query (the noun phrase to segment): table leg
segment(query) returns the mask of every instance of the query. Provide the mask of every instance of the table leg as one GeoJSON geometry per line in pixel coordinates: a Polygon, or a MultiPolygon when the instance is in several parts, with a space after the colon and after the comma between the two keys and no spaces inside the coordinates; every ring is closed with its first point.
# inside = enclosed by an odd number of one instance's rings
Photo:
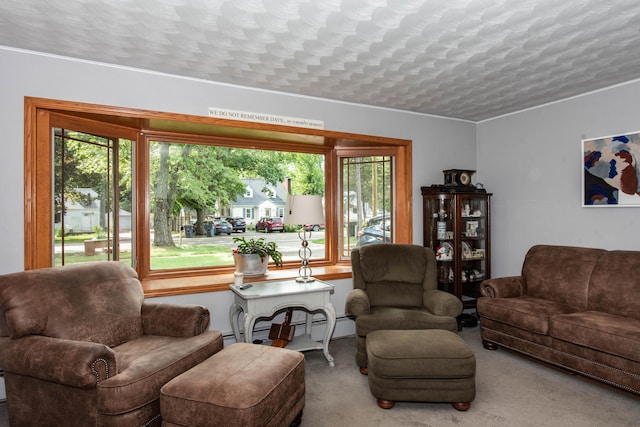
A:
{"type": "Polygon", "coordinates": [[[244,316],[243,325],[244,338],[244,342],[249,343],[253,343],[253,329],[255,325],[257,318],[252,314],[244,312],[244,316]]]}
{"type": "Polygon", "coordinates": [[[323,351],[326,358],[328,362],[330,367],[335,367],[334,359],[329,352],[329,344],[335,329],[336,323],[336,313],[334,308],[332,304],[328,303],[323,310],[327,320],[327,328],[325,337],[323,343],[323,351]]]}
{"type": "Polygon", "coordinates": [[[242,311],[242,307],[238,303],[234,302],[230,307],[229,314],[229,319],[235,338],[236,342],[241,342],[241,337],[239,327],[239,321],[238,317],[240,312],[242,311]]]}
{"type": "Polygon", "coordinates": [[[311,336],[312,325],[313,319],[313,314],[307,311],[306,314],[305,332],[310,338],[311,336]]]}

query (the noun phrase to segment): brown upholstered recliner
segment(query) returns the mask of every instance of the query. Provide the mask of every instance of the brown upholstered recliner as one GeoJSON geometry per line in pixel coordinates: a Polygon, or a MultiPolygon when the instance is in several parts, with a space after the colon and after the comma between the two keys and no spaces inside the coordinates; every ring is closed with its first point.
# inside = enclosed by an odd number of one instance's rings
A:
{"type": "Polygon", "coordinates": [[[10,425],[18,426],[80,425],[85,426],[135,426],[160,425],[159,395],[161,386],[223,348],[221,332],[207,330],[211,316],[205,307],[194,305],[157,304],[145,302],[141,285],[134,270],[119,262],[94,262],[83,264],[22,272],[0,276],[0,368],[4,369],[10,425]]]}
{"type": "Polygon", "coordinates": [[[346,313],[356,317],[356,361],[364,374],[367,366],[366,337],[370,332],[378,330],[443,329],[457,332],[458,328],[456,317],[461,314],[463,307],[461,301],[453,295],[437,289],[436,260],[433,250],[422,246],[403,244],[372,244],[351,251],[351,258],[354,289],[349,293],[346,303],[346,313]]]}

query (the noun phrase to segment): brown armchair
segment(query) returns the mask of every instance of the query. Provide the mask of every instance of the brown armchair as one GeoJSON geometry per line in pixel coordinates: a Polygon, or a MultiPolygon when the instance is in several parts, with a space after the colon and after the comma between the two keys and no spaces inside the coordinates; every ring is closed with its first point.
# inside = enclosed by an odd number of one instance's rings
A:
{"type": "Polygon", "coordinates": [[[456,317],[461,314],[463,307],[461,301],[453,295],[437,289],[436,260],[433,250],[422,246],[403,244],[374,244],[352,250],[351,258],[354,289],[348,294],[346,302],[346,313],[356,317],[356,362],[364,374],[367,366],[366,337],[370,332],[377,330],[442,329],[456,332],[458,328],[456,317]]]}
{"type": "Polygon", "coordinates": [[[207,331],[210,319],[209,311],[204,307],[195,305],[157,304],[145,302],[141,285],[134,270],[119,262],[94,262],[62,267],[27,271],[0,276],[0,368],[4,369],[9,419],[11,426],[79,425],[86,426],[160,426],[159,396],[161,387],[170,380],[222,349],[223,341],[220,331],[207,331]]]}

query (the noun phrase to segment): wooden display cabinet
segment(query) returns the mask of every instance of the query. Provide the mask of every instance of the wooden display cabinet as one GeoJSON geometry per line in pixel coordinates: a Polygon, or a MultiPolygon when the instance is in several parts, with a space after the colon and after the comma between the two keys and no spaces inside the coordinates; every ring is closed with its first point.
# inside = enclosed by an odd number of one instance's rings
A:
{"type": "Polygon", "coordinates": [[[479,284],[485,279],[490,277],[490,200],[491,194],[472,186],[462,189],[458,186],[434,185],[421,188],[423,198],[424,246],[433,248],[436,253],[438,283],[439,289],[450,292],[462,300],[465,309],[476,308],[476,301],[479,296],[479,284]]]}

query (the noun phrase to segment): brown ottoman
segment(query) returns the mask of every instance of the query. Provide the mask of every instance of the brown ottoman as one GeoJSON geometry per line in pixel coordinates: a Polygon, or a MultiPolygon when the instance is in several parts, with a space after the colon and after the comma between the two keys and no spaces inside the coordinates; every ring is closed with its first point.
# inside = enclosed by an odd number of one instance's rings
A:
{"type": "Polygon", "coordinates": [[[475,373],[476,363],[474,354],[462,339],[452,331],[432,329],[430,330],[380,330],[369,333],[366,340],[366,346],[368,361],[368,379],[371,392],[380,407],[387,409],[394,407],[395,401],[440,402],[449,402],[456,410],[467,411],[475,397],[475,373]]]}
{"type": "Polygon", "coordinates": [[[286,426],[299,424],[305,402],[305,380],[304,357],[301,353],[287,349],[253,344],[238,343],[225,348],[200,364],[175,378],[162,387],[160,397],[162,426],[185,426],[196,427],[220,425],[229,426],[286,426]]]}

